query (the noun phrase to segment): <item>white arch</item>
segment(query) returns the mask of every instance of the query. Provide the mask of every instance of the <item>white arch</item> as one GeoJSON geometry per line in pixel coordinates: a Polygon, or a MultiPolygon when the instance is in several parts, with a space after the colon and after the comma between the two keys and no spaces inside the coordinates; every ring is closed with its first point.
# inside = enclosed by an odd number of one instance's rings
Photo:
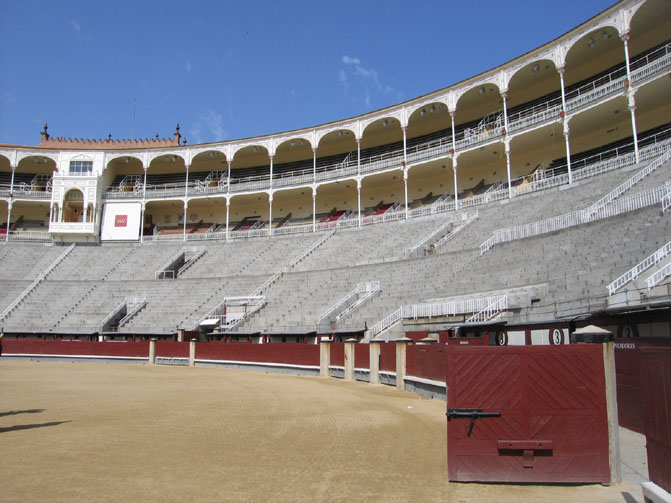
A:
{"type": "Polygon", "coordinates": [[[327,135],[333,132],[340,131],[340,130],[345,131],[350,131],[357,139],[357,130],[345,124],[335,125],[316,132],[315,137],[316,141],[314,145],[318,147],[322,139],[327,135]]]}
{"type": "Polygon", "coordinates": [[[178,157],[182,159],[186,166],[187,162],[186,156],[182,155],[183,154],[176,150],[170,150],[172,151],[155,152],[151,153],[147,153],[147,162],[146,167],[150,166],[153,161],[161,157],[170,156],[178,157]]]}

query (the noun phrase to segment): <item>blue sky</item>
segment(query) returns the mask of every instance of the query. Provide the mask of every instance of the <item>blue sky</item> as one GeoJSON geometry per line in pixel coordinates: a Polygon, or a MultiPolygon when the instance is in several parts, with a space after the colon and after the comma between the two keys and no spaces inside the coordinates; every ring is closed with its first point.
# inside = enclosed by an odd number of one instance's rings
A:
{"type": "Polygon", "coordinates": [[[38,145],[42,125],[48,121],[50,135],[76,138],[125,138],[170,137],[178,121],[189,144],[235,139],[307,127],[372,111],[439,89],[501,64],[559,36],[614,3],[609,0],[565,0],[549,8],[547,2],[527,1],[395,1],[197,1],[15,1],[5,0],[0,21],[0,143],[38,145]]]}

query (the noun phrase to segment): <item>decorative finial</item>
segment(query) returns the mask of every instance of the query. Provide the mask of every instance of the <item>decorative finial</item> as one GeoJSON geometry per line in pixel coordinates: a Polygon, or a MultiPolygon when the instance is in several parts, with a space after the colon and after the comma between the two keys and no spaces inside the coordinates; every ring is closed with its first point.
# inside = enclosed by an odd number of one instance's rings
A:
{"type": "Polygon", "coordinates": [[[108,133],[108,140],[111,140],[112,138],[112,137],[111,133],[108,133]]]}
{"type": "Polygon", "coordinates": [[[179,122],[178,124],[177,122],[176,128],[176,132],[179,132],[180,128],[179,122]]]}
{"type": "Polygon", "coordinates": [[[44,133],[47,134],[48,126],[49,125],[45,122],[44,126],[43,130],[44,128],[44,133]]]}
{"type": "Polygon", "coordinates": [[[183,138],[182,143],[185,144],[187,143],[187,139],[185,138],[183,138]]]}

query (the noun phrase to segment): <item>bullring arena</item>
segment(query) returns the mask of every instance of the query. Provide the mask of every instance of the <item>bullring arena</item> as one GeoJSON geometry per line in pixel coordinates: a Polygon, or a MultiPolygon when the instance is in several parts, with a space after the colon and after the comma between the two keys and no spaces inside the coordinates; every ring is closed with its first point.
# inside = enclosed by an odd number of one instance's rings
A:
{"type": "MultiPolygon", "coordinates": [[[[634,480],[619,483],[614,451],[618,427],[649,436],[650,479],[664,487],[668,479],[656,469],[671,451],[656,422],[664,380],[649,377],[671,344],[671,236],[671,3],[667,0],[623,0],[557,39],[482,74],[406,102],[346,120],[242,140],[186,145],[177,126],[172,139],[92,140],[54,137],[45,124],[38,146],[0,145],[0,327],[4,328],[0,422],[7,500],[302,500],[467,501],[502,498],[500,486],[447,482],[446,398],[458,439],[492,433],[498,419],[451,405],[466,372],[475,347],[493,361],[484,367],[494,380],[487,386],[471,375],[476,395],[494,405],[477,407],[504,420],[517,397],[534,395],[542,410],[571,408],[572,415],[604,426],[580,444],[594,447],[579,460],[548,468],[576,428],[556,437],[498,435],[498,463],[509,464],[519,454],[522,482],[534,482],[543,468],[553,482],[602,482],[603,486],[504,486],[511,500],[627,501],[641,497],[634,480]],[[597,369],[574,345],[576,331],[592,324],[611,332],[597,369]],[[518,394],[506,388],[517,373],[531,379],[518,394]],[[25,484],[28,472],[41,477],[25,484]]],[[[460,457],[471,469],[489,465],[490,482],[512,481],[502,467],[460,457]]]]}

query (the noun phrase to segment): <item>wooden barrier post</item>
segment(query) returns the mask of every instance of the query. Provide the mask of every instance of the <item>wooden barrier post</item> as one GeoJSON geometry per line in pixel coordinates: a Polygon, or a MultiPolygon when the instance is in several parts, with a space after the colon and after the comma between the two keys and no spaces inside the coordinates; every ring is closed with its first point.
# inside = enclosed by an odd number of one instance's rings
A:
{"type": "Polygon", "coordinates": [[[196,340],[195,338],[190,340],[189,355],[189,366],[195,366],[196,345],[197,339],[196,340]]]}
{"type": "Polygon", "coordinates": [[[374,339],[370,341],[369,348],[369,380],[370,384],[380,384],[380,362],[381,342],[385,342],[382,340],[376,340],[374,339]]]}
{"type": "Polygon", "coordinates": [[[156,363],[156,339],[150,339],[149,344],[149,362],[147,363],[152,364],[152,365],[156,363]]]}
{"type": "Polygon", "coordinates": [[[330,348],[331,350],[330,342],[327,337],[322,337],[320,343],[320,377],[329,377],[330,355],[330,348]]]}
{"type": "Polygon", "coordinates": [[[344,380],[355,380],[354,367],[355,369],[355,353],[354,344],[358,343],[357,339],[352,338],[345,341],[344,346],[344,380]]]}
{"type": "Polygon", "coordinates": [[[571,335],[571,343],[598,343],[602,345],[607,415],[609,444],[609,456],[611,484],[618,483],[621,479],[618,412],[617,405],[617,393],[615,366],[613,333],[595,326],[591,325],[574,331],[571,335]]]}
{"type": "Polygon", "coordinates": [[[395,340],[396,346],[396,387],[400,390],[405,390],[406,362],[406,351],[408,343],[412,342],[411,339],[403,337],[395,340]]]}

